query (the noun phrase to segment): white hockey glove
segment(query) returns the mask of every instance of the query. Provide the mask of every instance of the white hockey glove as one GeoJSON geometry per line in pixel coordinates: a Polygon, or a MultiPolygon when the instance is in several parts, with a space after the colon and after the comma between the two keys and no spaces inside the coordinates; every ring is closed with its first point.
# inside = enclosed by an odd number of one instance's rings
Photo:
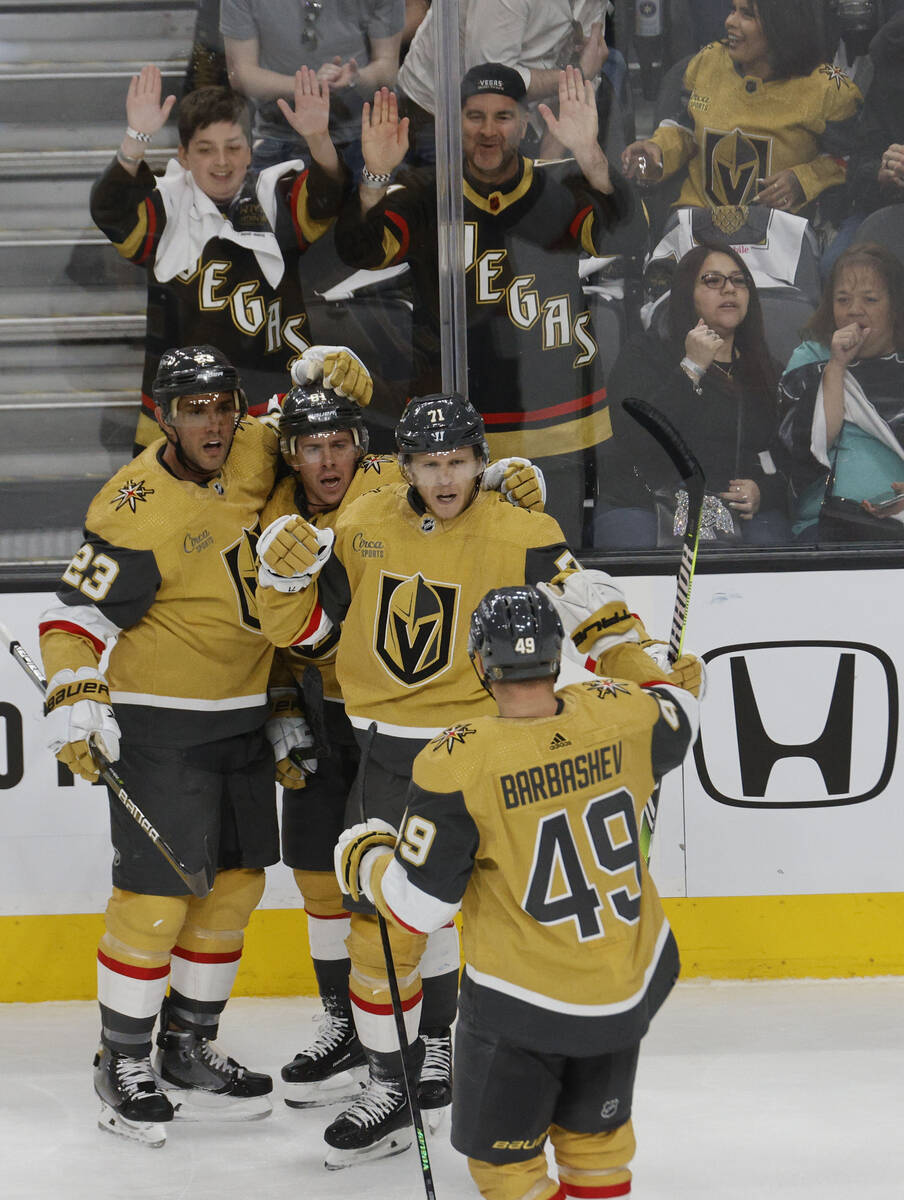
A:
{"type": "Polygon", "coordinates": [[[515,457],[508,457],[492,463],[485,470],[481,486],[485,490],[498,490],[511,504],[533,511],[543,512],[547,493],[544,475],[540,469],[527,459],[515,457]]]}
{"type": "Polygon", "coordinates": [[[372,870],[378,859],[386,853],[386,848],[394,849],[397,839],[397,832],[393,826],[379,818],[372,818],[365,822],[357,824],[343,831],[340,835],[334,850],[334,863],[336,876],[343,893],[352,897],[355,902],[365,898],[374,904],[374,898],[370,886],[372,870]]]}
{"type": "Polygon", "coordinates": [[[276,764],[276,781],[289,789],[300,789],[304,787],[308,776],[316,772],[318,764],[317,759],[305,756],[304,752],[314,749],[314,741],[310,728],[301,708],[295,688],[272,688],[269,693],[270,715],[265,725],[265,733],[273,748],[276,764]]]}
{"type": "Polygon", "coordinates": [[[315,345],[307,348],[291,365],[291,377],[294,385],[302,385],[322,380],[324,385],[331,388],[340,395],[351,399],[364,408],[372,401],[373,381],[369,371],[357,355],[347,347],[337,346],[315,345]]]}
{"type": "Polygon", "coordinates": [[[92,782],[99,777],[99,768],[91,753],[91,743],[95,744],[101,753],[111,762],[118,760],[120,752],[120,730],[112,710],[107,682],[95,668],[85,666],[74,670],[67,668],[58,671],[48,683],[45,701],[45,711],[48,733],[47,744],[56,757],[73,772],[92,782]]]}
{"type": "Polygon", "coordinates": [[[331,553],[335,535],[332,529],[317,529],[297,514],[288,514],[273,521],[261,535],[256,546],[259,562],[258,581],[261,587],[272,587],[281,592],[294,593],[306,588],[321,570],[331,553]]]}
{"type": "Polygon", "coordinates": [[[596,569],[586,569],[559,576],[549,583],[538,583],[537,587],[550,599],[559,614],[566,636],[564,646],[567,653],[583,664],[587,657],[597,659],[610,647],[625,642],[639,642],[643,625],[630,612],[622,592],[609,575],[596,569]]]}

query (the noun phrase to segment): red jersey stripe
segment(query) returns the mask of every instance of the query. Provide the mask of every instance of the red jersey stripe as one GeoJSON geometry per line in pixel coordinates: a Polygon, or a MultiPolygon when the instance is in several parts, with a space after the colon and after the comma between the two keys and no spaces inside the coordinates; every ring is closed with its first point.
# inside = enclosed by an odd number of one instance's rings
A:
{"type": "Polygon", "coordinates": [[[589,408],[607,397],[607,390],[603,387],[587,395],[550,406],[525,413],[519,412],[498,413],[486,412],[482,414],[486,425],[505,423],[527,424],[573,413],[589,408]]]}
{"type": "Polygon", "coordinates": [[[71,622],[58,620],[39,623],[39,637],[51,631],[64,632],[85,638],[91,642],[98,655],[102,655],[105,649],[105,643],[83,627],[71,622]]]}

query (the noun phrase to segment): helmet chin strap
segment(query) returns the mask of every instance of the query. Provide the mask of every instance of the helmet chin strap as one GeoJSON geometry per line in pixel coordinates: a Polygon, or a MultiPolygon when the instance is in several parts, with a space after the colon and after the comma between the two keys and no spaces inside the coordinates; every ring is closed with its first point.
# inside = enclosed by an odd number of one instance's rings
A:
{"type": "Polygon", "coordinates": [[[206,471],[199,465],[191,460],[185,453],[180,440],[174,431],[170,436],[170,430],[174,430],[173,426],[168,426],[164,431],[168,442],[174,449],[177,460],[184,469],[196,476],[201,476],[200,481],[205,483],[219,475],[221,468],[211,471],[206,471]]]}

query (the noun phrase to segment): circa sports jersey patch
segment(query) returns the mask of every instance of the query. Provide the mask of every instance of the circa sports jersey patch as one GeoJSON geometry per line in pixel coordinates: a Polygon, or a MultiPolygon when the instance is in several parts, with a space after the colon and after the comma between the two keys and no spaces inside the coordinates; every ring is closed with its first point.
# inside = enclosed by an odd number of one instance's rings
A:
{"type": "Polygon", "coordinates": [[[626,684],[619,683],[612,679],[601,677],[589,682],[585,685],[588,691],[596,693],[599,699],[604,700],[610,697],[616,698],[621,694],[629,695],[630,689],[626,684]]]}
{"type": "Polygon", "coordinates": [[[464,723],[447,728],[439,735],[430,741],[430,747],[434,750],[440,750],[445,748],[447,753],[451,754],[455,746],[463,744],[468,736],[475,734],[476,730],[469,724],[464,723]]]}
{"type": "Polygon", "coordinates": [[[143,480],[136,482],[129,479],[118,491],[115,497],[110,501],[116,512],[127,506],[131,511],[135,514],[138,502],[147,502],[147,498],[156,491],[152,488],[146,488],[143,480]]]}
{"type": "Polygon", "coordinates": [[[383,571],[380,580],[374,635],[374,651],[388,672],[405,686],[414,687],[444,672],[451,663],[460,588],[456,585],[427,580],[419,573],[409,577],[398,577],[383,571]]]}

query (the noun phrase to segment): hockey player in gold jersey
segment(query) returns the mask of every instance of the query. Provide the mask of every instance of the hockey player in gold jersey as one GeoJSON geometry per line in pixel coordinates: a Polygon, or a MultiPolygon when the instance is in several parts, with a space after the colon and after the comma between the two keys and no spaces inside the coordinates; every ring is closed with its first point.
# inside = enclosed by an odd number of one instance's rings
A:
{"type": "MultiPolygon", "coordinates": [[[[454,393],[417,398],[408,405],[397,427],[397,443],[407,483],[385,486],[358,499],[340,514],[334,532],[314,528],[298,518],[271,524],[261,536],[258,600],[264,632],[277,646],[315,646],[342,622],[336,661],[337,677],[358,744],[371,743],[366,778],[368,812],[398,825],[413,761],[420,748],[466,713],[476,716],[492,710],[492,703],[473,674],[465,652],[469,615],[488,587],[551,580],[578,567],[557,523],[545,513],[524,511],[479,488],[488,457],[481,417],[462,397],[454,393]]],[[[408,1123],[400,1089],[387,1107],[386,1086],[399,1087],[400,1063],[375,916],[354,912],[348,944],[351,960],[350,992],[356,1027],[368,1059],[370,1079],[367,1091],[327,1128],[328,1165],[346,1165],[403,1147],[409,1135],[398,1131],[408,1123]]],[[[413,1059],[427,1051],[426,1071],[436,1077],[426,1096],[420,1086],[421,1108],[440,1107],[449,1100],[449,1027],[455,1014],[458,947],[454,927],[449,923],[425,941],[394,932],[394,947],[412,1039],[421,1025],[424,1044],[412,1043],[413,1059]],[[435,985],[422,996],[417,964],[435,985]]],[[[595,659],[629,641],[639,652],[651,678],[662,673],[639,649],[642,633],[615,585],[609,580],[603,606],[579,626],[595,659]]],[[[346,814],[348,825],[360,820],[361,771],[346,814]]]]}
{"type": "Polygon", "coordinates": [[[475,1183],[486,1200],[556,1200],[628,1196],[631,1190],[632,1094],[640,1040],[679,975],[678,949],[637,843],[641,814],[658,778],[681,763],[697,732],[697,706],[692,694],[666,682],[597,678],[555,691],[563,629],[549,599],[537,589],[521,586],[496,589],[486,594],[471,619],[469,651],[478,674],[498,706],[498,714],[465,718],[433,740],[417,755],[399,834],[384,822],[372,819],[344,832],[336,850],[337,876],[352,897],[364,896],[410,937],[445,924],[461,908],[465,963],[456,1031],[452,1142],[466,1156],[475,1183]],[[544,1146],[548,1136],[553,1144],[559,1180],[550,1179],[544,1146]]]}
{"type": "MultiPolygon", "coordinates": [[[[304,790],[287,786],[282,795],[281,841],[283,861],[292,868],[305,905],[310,950],[324,1011],[315,1039],[282,1068],[285,1102],[293,1107],[311,1107],[351,1097],[358,1092],[355,1075],[365,1059],[354,1029],[348,987],[349,960],[345,944],[351,924],[333,871],[333,848],[345,824],[345,806],[360,761],[354,733],[345,713],[335,671],[335,650],[338,637],[333,635],[312,651],[288,651],[289,662],[305,693],[308,718],[319,733],[317,770],[308,776],[304,790]],[[316,720],[318,707],[322,709],[322,721],[316,720]]],[[[314,527],[334,529],[339,518],[359,496],[385,485],[404,481],[395,456],[368,454],[368,434],[359,404],[316,382],[293,387],[281,402],[279,420],[281,454],[293,473],[279,482],[261,517],[264,529],[276,520],[302,514],[314,527]]],[[[508,459],[492,464],[482,482],[523,507],[543,507],[543,476],[525,459],[508,459]]],[[[428,993],[433,984],[428,974],[424,984],[428,993]]]]}
{"type": "MultiPolygon", "coordinates": [[[[102,1128],[156,1145],[165,1137],[161,1123],[203,1107],[211,1115],[258,1116],[269,1112],[270,1077],[247,1071],[212,1045],[240,961],[245,926],[264,889],[264,867],[279,858],[273,775],[298,782],[302,771],[290,756],[305,745],[302,717],[284,709],[270,721],[268,687],[273,651],[261,631],[255,601],[255,550],[260,512],[274,482],[278,452],[275,429],[246,416],[246,399],[235,370],[221,352],[208,345],[165,352],[153,386],[158,421],[165,436],[114,475],[93,500],[85,521],[85,540],[64,571],[56,602],[41,618],[41,649],[49,682],[46,705],[50,747],[75,773],[96,780],[91,741],[120,769],[139,807],[193,871],[205,872],[213,887],[206,899],[195,898],[117,802],[110,805],[114,884],[97,959],[102,1042],[95,1064],[95,1087],[103,1103],[102,1128]],[[169,1090],[162,1091],[150,1065],[152,1031],[162,1008],[158,1068],[169,1090]]],[[[340,375],[348,353],[332,347],[319,366],[329,378],[340,375]]]]}

